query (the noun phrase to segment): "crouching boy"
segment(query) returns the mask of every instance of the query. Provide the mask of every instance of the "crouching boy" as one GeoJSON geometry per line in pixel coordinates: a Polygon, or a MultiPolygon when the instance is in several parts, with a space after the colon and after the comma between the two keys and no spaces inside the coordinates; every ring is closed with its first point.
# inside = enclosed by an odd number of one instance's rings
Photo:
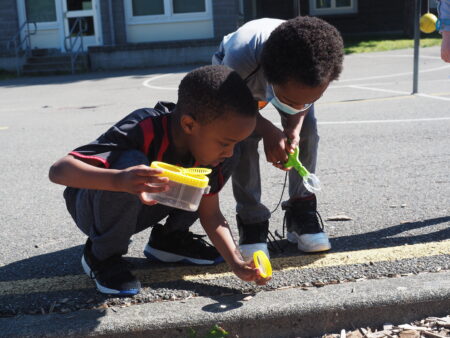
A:
{"type": "Polygon", "coordinates": [[[206,66],[189,72],[180,83],[177,104],[160,102],[153,108],[139,109],[128,115],[91,143],[78,148],[59,160],[50,168],[49,177],[52,182],[67,186],[64,192],[67,208],[78,227],[88,236],[82,258],[82,268],[94,280],[99,291],[106,294],[133,295],[140,291],[140,283],[122,258],[127,252],[130,238],[135,234],[149,227],[154,227],[144,253],[150,258],[168,262],[183,260],[196,264],[213,264],[223,258],[238,277],[245,281],[255,281],[260,284],[265,283],[251,263],[243,261],[234,241],[227,222],[220,211],[218,193],[231,174],[239,155],[238,143],[246,138],[253,132],[256,123],[257,105],[246,85],[237,73],[225,66],[206,66]],[[155,160],[185,167],[208,166],[214,171],[209,175],[211,191],[203,196],[197,212],[188,212],[161,205],[145,197],[147,192],[156,193],[168,190],[168,178],[157,176],[162,171],[150,168],[148,164],[155,160]],[[215,248],[208,245],[187,229],[198,218],[215,248]],[[167,217],[164,227],[157,223],[167,217]]]}

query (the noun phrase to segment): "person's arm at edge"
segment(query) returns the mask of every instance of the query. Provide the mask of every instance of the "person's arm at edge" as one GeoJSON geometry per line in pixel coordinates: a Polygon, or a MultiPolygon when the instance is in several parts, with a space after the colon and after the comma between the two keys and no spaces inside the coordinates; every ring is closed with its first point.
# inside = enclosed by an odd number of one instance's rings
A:
{"type": "MultiPolygon", "coordinates": [[[[442,25],[440,32],[442,36],[441,47],[441,57],[444,62],[450,62],[450,25],[442,25]]],[[[438,15],[440,19],[450,20],[450,0],[440,0],[437,7],[438,11],[438,15]]]]}

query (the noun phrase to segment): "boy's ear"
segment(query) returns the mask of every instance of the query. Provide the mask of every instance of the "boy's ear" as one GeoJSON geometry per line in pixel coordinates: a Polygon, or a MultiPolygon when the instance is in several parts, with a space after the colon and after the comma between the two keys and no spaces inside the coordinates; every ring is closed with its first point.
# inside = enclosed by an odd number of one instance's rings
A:
{"type": "Polygon", "coordinates": [[[185,114],[184,113],[181,117],[180,122],[182,130],[187,134],[191,135],[197,124],[197,123],[192,116],[185,114]]]}

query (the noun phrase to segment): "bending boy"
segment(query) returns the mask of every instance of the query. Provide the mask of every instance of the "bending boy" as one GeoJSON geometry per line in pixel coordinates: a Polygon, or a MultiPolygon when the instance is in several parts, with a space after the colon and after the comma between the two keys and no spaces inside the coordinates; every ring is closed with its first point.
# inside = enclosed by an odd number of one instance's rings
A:
{"type": "Polygon", "coordinates": [[[170,262],[185,260],[195,264],[214,264],[220,258],[215,248],[206,244],[187,229],[198,217],[211,241],[236,275],[243,280],[265,283],[251,264],[244,262],[233,240],[228,224],[220,210],[218,193],[230,175],[239,155],[239,148],[234,145],[251,135],[256,123],[257,107],[248,88],[237,73],[224,66],[209,66],[197,69],[187,74],[180,83],[177,103],[159,102],[155,107],[136,110],[117,123],[93,142],[76,149],[51,166],[49,176],[52,182],[67,186],[64,193],[68,210],[79,228],[88,236],[82,258],[83,269],[94,280],[99,291],[106,294],[133,295],[140,291],[140,283],[128,268],[122,257],[127,253],[129,241],[133,234],[153,226],[149,242],[144,251],[149,258],[170,262]],[[189,167],[196,165],[209,166],[214,169],[210,177],[211,192],[202,198],[198,212],[188,212],[157,204],[151,200],[147,200],[145,192],[160,192],[168,189],[167,178],[156,176],[162,172],[147,165],[154,160],[189,167]],[[168,216],[165,226],[157,223],[168,216]]]}
{"type": "MultiPolygon", "coordinates": [[[[321,19],[311,17],[297,17],[287,21],[265,18],[248,22],[234,32],[224,37],[218,51],[213,55],[212,63],[226,65],[237,71],[246,82],[254,98],[259,101],[261,109],[269,102],[278,110],[281,117],[282,131],[271,122],[258,113],[256,130],[243,144],[241,157],[237,169],[233,174],[233,192],[236,200],[237,222],[240,236],[239,243],[244,256],[249,256],[256,250],[268,251],[266,241],[269,225],[270,211],[261,201],[261,182],[259,166],[258,143],[263,138],[265,155],[268,162],[281,169],[287,160],[287,153],[292,152],[298,144],[300,148],[300,160],[310,172],[315,173],[319,139],[314,111],[314,104],[322,95],[332,81],[337,79],[342,69],[343,55],[343,42],[338,30],[321,19]]],[[[328,237],[320,225],[317,215],[317,203],[315,195],[306,190],[300,176],[292,170],[289,174],[289,200],[283,203],[287,228],[287,237],[289,241],[297,244],[299,250],[306,252],[328,251],[331,247],[328,237]]]]}

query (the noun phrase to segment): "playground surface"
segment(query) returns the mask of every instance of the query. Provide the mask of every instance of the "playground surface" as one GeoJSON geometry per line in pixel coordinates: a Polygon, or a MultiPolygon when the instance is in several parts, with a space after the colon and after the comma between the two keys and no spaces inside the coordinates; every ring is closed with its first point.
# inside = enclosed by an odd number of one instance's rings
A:
{"type": "MultiPolygon", "coordinates": [[[[176,264],[166,265],[147,262],[142,251],[148,239],[149,230],[134,236],[127,257],[134,265],[144,287],[135,298],[110,298],[96,292],[93,282],[81,272],[80,259],[85,239],[66,211],[62,195],[63,187],[50,183],[47,176],[50,165],[72,149],[93,140],[118,120],[135,109],[153,106],[159,100],[176,101],[178,83],[192,67],[15,79],[0,82],[0,142],[1,146],[0,209],[0,336],[76,336],[97,335],[120,336],[187,336],[190,328],[203,332],[219,322],[230,333],[244,337],[313,336],[343,328],[389,321],[403,323],[426,316],[444,316],[450,307],[450,67],[439,58],[439,47],[420,49],[419,94],[412,95],[413,49],[349,55],[345,58],[344,71],[339,81],[333,83],[316,105],[320,142],[317,174],[323,185],[318,197],[318,207],[333,248],[330,253],[305,255],[284,240],[277,241],[283,250],[272,253],[273,279],[267,286],[261,287],[239,281],[224,264],[212,267],[198,267],[176,264]]],[[[285,174],[266,162],[261,148],[261,167],[263,175],[263,201],[272,211],[280,200],[285,174]]],[[[231,183],[227,184],[220,196],[222,210],[237,238],[231,183]]],[[[279,207],[272,215],[269,229],[282,233],[283,213],[279,207]]],[[[262,113],[280,126],[277,111],[268,106],[262,113]]],[[[195,224],[192,231],[202,233],[201,225],[195,224]]]]}

